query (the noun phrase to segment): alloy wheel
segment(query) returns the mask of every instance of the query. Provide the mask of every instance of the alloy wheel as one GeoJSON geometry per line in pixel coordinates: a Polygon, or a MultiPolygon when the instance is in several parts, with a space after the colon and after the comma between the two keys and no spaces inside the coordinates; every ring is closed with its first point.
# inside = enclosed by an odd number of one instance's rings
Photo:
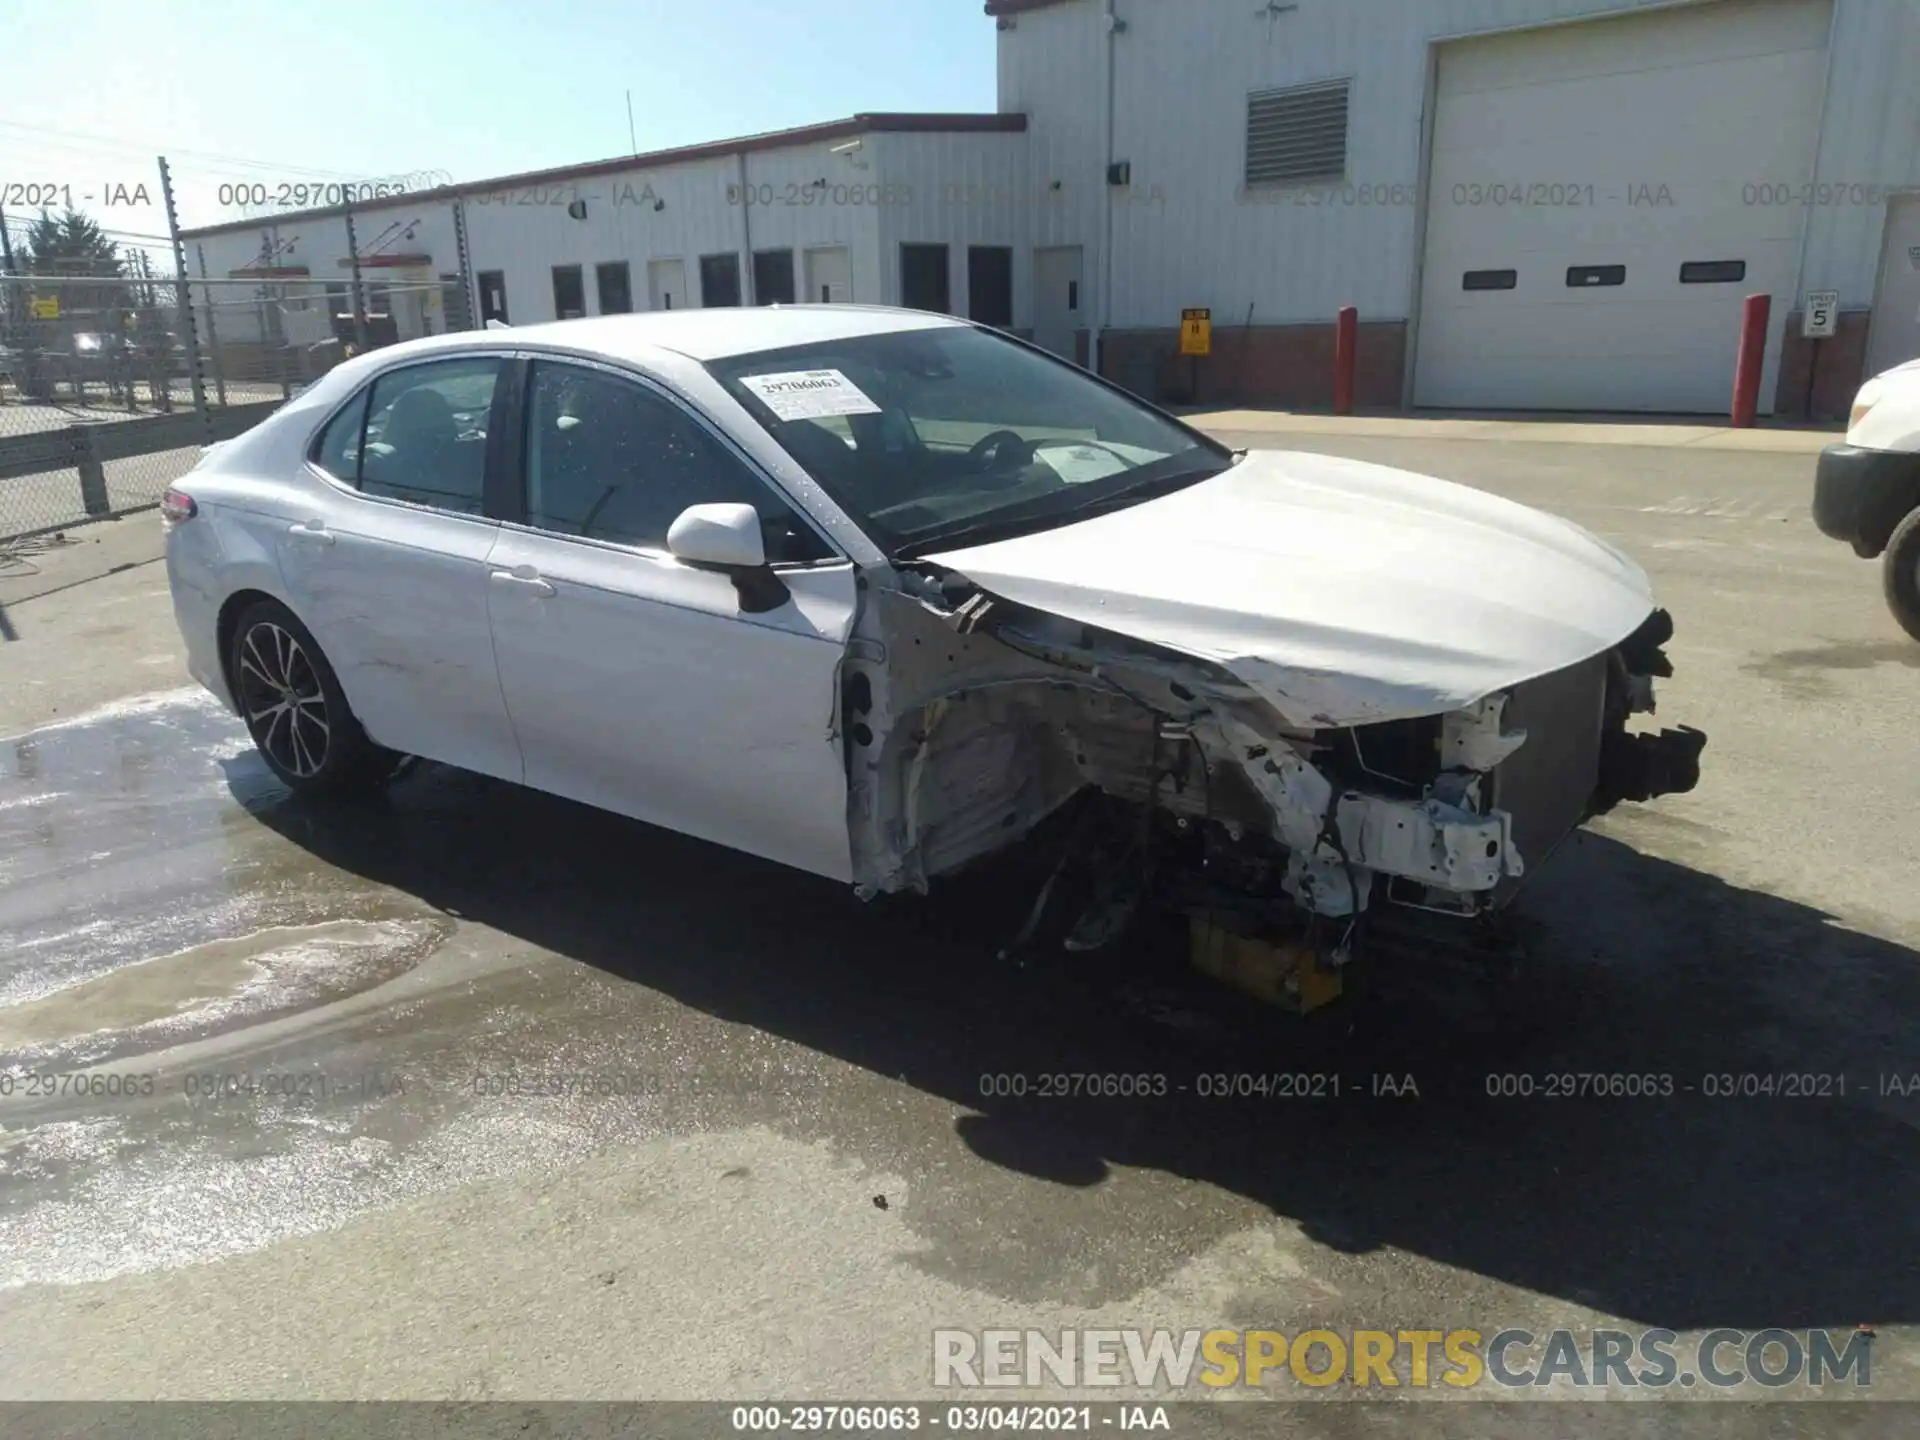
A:
{"type": "Polygon", "coordinates": [[[303,646],[290,632],[275,623],[260,621],[249,628],[239,650],[239,676],[243,714],[256,744],[279,768],[300,779],[315,777],[327,761],[331,735],[327,703],[319,677],[303,646]]]}

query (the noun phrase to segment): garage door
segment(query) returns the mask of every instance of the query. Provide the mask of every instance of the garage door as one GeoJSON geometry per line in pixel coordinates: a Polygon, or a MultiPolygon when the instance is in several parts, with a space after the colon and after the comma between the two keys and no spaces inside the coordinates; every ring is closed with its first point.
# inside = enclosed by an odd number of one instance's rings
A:
{"type": "Polygon", "coordinates": [[[1753,291],[1774,295],[1774,330],[1761,390],[1762,410],[1770,409],[1780,334],[1796,280],[1803,212],[1799,191],[1811,176],[1824,83],[1830,0],[1730,0],[1720,3],[1456,42],[1440,47],[1414,390],[1416,404],[1447,407],[1724,413],[1729,404],[1741,302],[1753,291]]]}

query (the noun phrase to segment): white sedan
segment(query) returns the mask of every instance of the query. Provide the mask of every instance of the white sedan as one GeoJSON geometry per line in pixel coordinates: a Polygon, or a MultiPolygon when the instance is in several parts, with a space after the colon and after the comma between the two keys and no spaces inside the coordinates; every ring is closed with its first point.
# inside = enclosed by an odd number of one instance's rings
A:
{"type": "Polygon", "coordinates": [[[1076,931],[1089,947],[1147,890],[1183,905],[1234,906],[1265,934],[1386,910],[1484,917],[1573,826],[1618,802],[1692,787],[1704,738],[1690,729],[1635,733],[1672,628],[1633,561],[1572,523],[1468,488],[1371,464],[1297,452],[1234,452],[1088,373],[996,331],[925,313],[842,305],[621,316],[426,338],[344,363],[250,432],[211,451],[164,499],[170,583],[193,674],[241,715],[268,765],[296,793],[376,787],[410,754],[521,783],[852,884],[864,895],[914,889],[1047,827],[1102,863],[1109,905],[1076,931]]]}

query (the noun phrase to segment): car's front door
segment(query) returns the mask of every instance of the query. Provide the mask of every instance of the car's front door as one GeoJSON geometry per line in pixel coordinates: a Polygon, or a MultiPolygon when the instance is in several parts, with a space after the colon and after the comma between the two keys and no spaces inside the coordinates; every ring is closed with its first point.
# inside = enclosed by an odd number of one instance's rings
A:
{"type": "Polygon", "coordinates": [[[835,725],[837,675],[855,610],[855,572],[731,445],[675,397],[617,371],[536,359],[527,378],[521,453],[525,524],[504,524],[489,560],[489,599],[500,677],[531,785],[837,879],[850,879],[846,773],[835,725]],[[730,575],[683,564],[667,553],[667,528],[687,505],[714,502],[748,502],[760,512],[770,561],[788,593],[783,604],[748,614],[730,575]]]}
{"type": "Polygon", "coordinates": [[[377,743],[513,781],[522,778],[521,754],[501,694],[488,613],[488,558],[499,524],[482,513],[490,409],[513,364],[502,356],[469,355],[405,365],[382,373],[323,430],[312,462],[347,489],[320,488],[279,538],[280,567],[291,604],[330,659],[358,719],[377,743]]]}

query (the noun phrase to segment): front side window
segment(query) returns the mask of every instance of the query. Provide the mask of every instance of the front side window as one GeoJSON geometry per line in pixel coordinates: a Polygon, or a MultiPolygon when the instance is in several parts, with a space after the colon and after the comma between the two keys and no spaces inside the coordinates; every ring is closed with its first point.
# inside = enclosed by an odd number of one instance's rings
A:
{"type": "Polygon", "coordinates": [[[1231,452],[1066,364],[990,332],[959,325],[842,339],[712,361],[707,368],[883,549],[897,556],[1046,529],[1171,491],[1219,473],[1232,463],[1231,452]]]}
{"type": "MultiPolygon", "coordinates": [[[[322,459],[323,467],[367,494],[468,514],[482,514],[488,416],[505,361],[497,357],[471,357],[410,365],[378,376],[370,387],[363,442],[353,475],[336,472],[322,459]]],[[[324,456],[334,438],[331,425],[320,447],[324,456]]]]}
{"type": "Polygon", "coordinates": [[[828,558],[833,553],[797,513],[684,409],[636,383],[600,370],[539,360],[534,364],[527,419],[526,475],[528,523],[543,530],[665,551],[669,527],[684,510],[694,504],[735,502],[751,504],[760,515],[769,563],[805,562],[828,558]]]}

